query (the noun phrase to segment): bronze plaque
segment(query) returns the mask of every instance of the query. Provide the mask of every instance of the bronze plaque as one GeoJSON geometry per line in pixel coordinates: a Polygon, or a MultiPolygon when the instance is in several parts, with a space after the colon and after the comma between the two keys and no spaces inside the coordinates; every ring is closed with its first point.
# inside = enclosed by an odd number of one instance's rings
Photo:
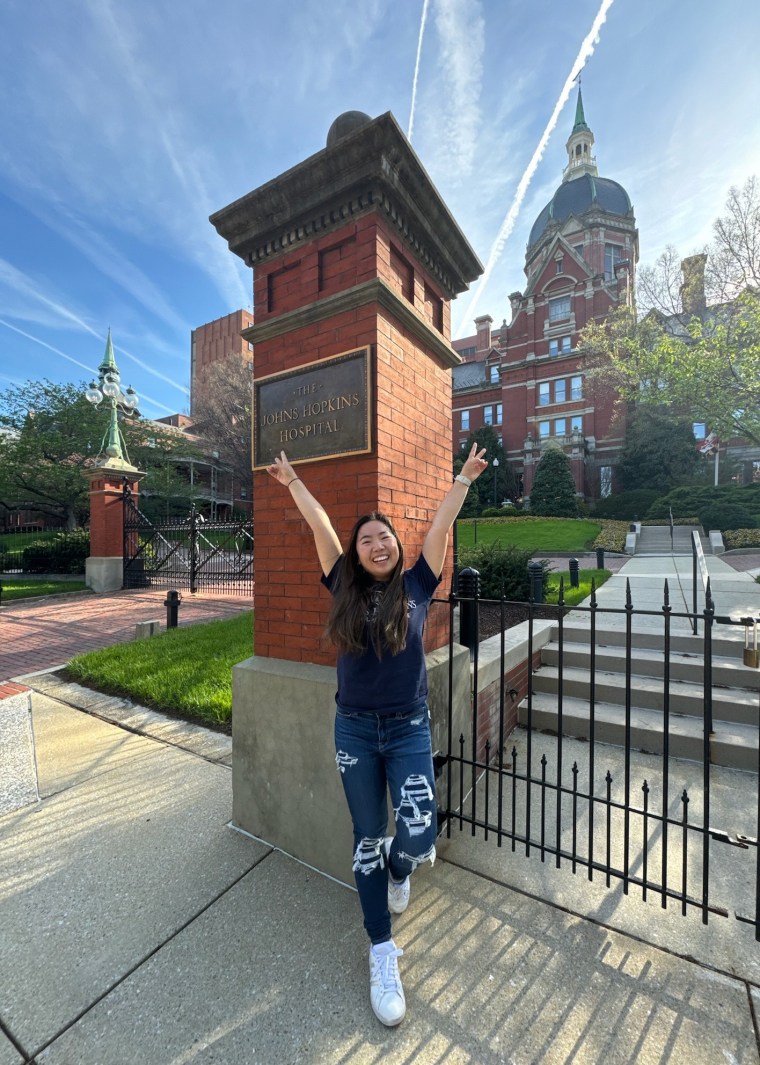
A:
{"type": "Polygon", "coordinates": [[[266,468],[283,449],[291,463],[296,463],[369,452],[372,448],[370,350],[369,346],[303,365],[293,370],[253,380],[253,469],[266,468]]]}

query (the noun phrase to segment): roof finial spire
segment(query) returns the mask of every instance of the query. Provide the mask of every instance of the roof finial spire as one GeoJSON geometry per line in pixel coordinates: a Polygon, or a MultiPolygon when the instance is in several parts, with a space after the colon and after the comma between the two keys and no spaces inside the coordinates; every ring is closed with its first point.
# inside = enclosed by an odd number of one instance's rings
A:
{"type": "Polygon", "coordinates": [[[579,73],[577,77],[578,83],[578,93],[576,105],[575,120],[570,136],[566,144],[566,148],[568,152],[568,163],[563,173],[563,182],[579,177],[584,174],[597,175],[596,161],[592,153],[594,141],[594,136],[585,119],[579,73]]]}

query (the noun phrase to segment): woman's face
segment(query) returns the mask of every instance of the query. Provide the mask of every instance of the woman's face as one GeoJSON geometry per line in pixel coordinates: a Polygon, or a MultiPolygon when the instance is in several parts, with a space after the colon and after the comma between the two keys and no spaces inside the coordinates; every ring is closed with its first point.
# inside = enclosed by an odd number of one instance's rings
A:
{"type": "Polygon", "coordinates": [[[389,580],[398,562],[400,552],[397,540],[388,527],[380,521],[374,520],[365,523],[359,528],[356,540],[356,549],[360,563],[365,571],[376,580],[383,581],[389,580]]]}

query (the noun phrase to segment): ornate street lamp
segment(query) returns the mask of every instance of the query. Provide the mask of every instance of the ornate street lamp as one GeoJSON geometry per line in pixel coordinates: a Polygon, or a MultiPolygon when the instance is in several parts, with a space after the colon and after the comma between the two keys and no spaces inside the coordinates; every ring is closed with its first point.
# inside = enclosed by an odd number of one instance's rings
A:
{"type": "Polygon", "coordinates": [[[101,444],[101,454],[105,454],[107,464],[115,466],[123,464],[131,468],[124,437],[119,426],[119,415],[131,417],[136,413],[139,402],[136,392],[129,386],[125,391],[122,387],[120,374],[115,361],[111,337],[110,327],[103,361],[98,368],[99,377],[97,382],[93,381],[85,393],[85,398],[97,408],[105,398],[110,409],[109,424],[101,444]]]}

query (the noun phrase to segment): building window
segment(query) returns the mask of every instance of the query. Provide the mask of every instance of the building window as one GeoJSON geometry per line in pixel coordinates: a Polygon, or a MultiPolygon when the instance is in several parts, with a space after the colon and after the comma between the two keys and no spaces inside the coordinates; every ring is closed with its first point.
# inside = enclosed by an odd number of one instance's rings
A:
{"type": "Polygon", "coordinates": [[[575,376],[571,378],[571,400],[578,400],[582,399],[582,376],[575,376]]]}
{"type": "Polygon", "coordinates": [[[580,258],[584,259],[584,247],[583,243],[578,245],[574,246],[574,251],[580,258]]]}
{"type": "Polygon", "coordinates": [[[550,402],[550,386],[549,382],[543,382],[539,384],[539,406],[548,405],[550,402]]]}
{"type": "Polygon", "coordinates": [[[461,410],[461,431],[469,431],[470,427],[470,410],[461,410]]]}
{"type": "Polygon", "coordinates": [[[566,383],[565,379],[560,379],[555,382],[555,403],[564,403],[566,400],[566,383]]]}
{"type": "Polygon", "coordinates": [[[610,496],[612,491],[612,466],[602,466],[600,469],[600,498],[606,498],[610,496]]]}
{"type": "Polygon", "coordinates": [[[549,300],[549,321],[555,321],[570,317],[571,311],[571,299],[570,295],[554,298],[549,300]]]}
{"type": "Polygon", "coordinates": [[[499,383],[500,378],[499,369],[498,365],[494,365],[490,367],[490,383],[499,383]]]}
{"type": "Polygon", "coordinates": [[[562,418],[560,419],[556,419],[554,425],[554,432],[555,436],[560,437],[564,437],[566,432],[566,419],[562,418]]]}
{"type": "Polygon", "coordinates": [[[496,424],[501,426],[503,417],[503,407],[502,403],[496,403],[496,424]]]}
{"type": "Polygon", "coordinates": [[[582,433],[583,429],[583,420],[582,416],[573,416],[571,419],[571,431],[577,431],[582,433]]]}
{"type": "Polygon", "coordinates": [[[490,404],[484,407],[484,424],[489,426],[493,424],[493,408],[490,404]]]}
{"type": "Polygon", "coordinates": [[[605,244],[605,266],[604,271],[606,280],[614,280],[615,274],[615,267],[624,257],[624,249],[618,245],[617,244],[605,244]]]}
{"type": "Polygon", "coordinates": [[[571,340],[571,336],[564,336],[560,338],[551,339],[549,342],[549,353],[550,357],[555,357],[560,353],[564,354],[569,353],[572,349],[571,340]]]}
{"type": "Polygon", "coordinates": [[[555,260],[556,264],[556,273],[560,275],[563,271],[563,261],[564,263],[563,257],[560,257],[555,260]]]}
{"type": "Polygon", "coordinates": [[[543,439],[547,438],[550,434],[550,421],[543,421],[539,423],[539,438],[543,439]]]}
{"type": "Polygon", "coordinates": [[[458,349],[459,355],[464,358],[475,354],[477,350],[476,346],[470,346],[464,348],[458,349]]]}

